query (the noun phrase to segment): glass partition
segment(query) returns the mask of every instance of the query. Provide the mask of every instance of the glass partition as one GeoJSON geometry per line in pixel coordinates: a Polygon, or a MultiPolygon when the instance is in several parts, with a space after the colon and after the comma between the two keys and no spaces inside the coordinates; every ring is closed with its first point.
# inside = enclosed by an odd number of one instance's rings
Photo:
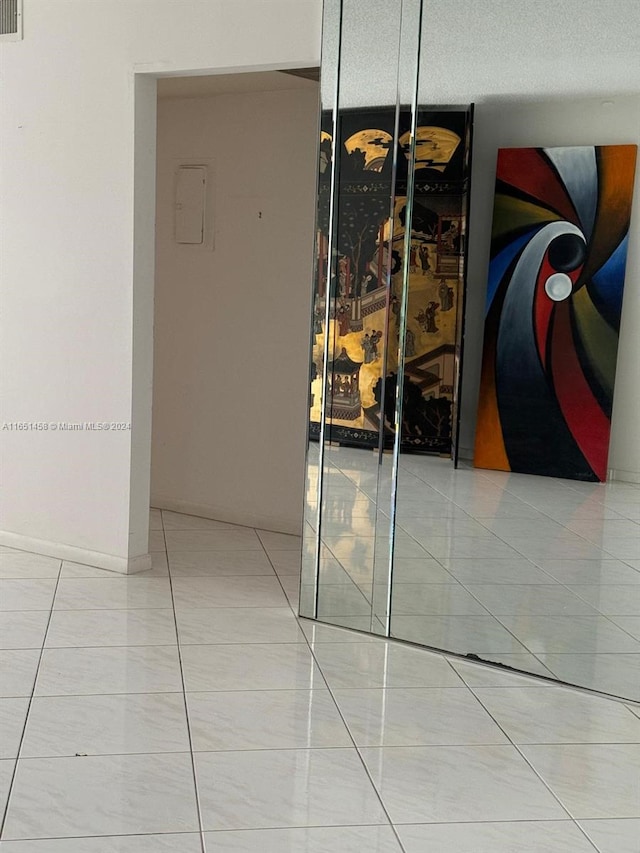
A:
{"type": "Polygon", "coordinates": [[[397,426],[395,399],[404,281],[407,264],[402,244],[407,210],[408,177],[412,175],[413,137],[411,133],[416,93],[420,3],[376,3],[363,7],[350,2],[325,6],[321,125],[311,365],[310,436],[304,567],[301,588],[301,613],[352,628],[388,635],[388,600],[393,538],[392,509],[397,426]],[[376,62],[366,69],[363,63],[363,43],[376,62]],[[367,92],[377,92],[374,106],[367,92]]]}
{"type": "MultiPolygon", "coordinates": [[[[562,380],[566,399],[573,393],[566,365],[582,366],[585,387],[609,418],[624,261],[624,217],[618,213],[617,231],[599,232],[597,261],[585,253],[580,211],[597,216],[581,182],[589,169],[603,185],[612,180],[612,152],[579,153],[575,169],[568,155],[539,147],[528,158],[553,173],[552,203],[528,184],[502,169],[496,189],[496,216],[491,235],[495,165],[501,145],[544,145],[550,115],[561,116],[562,108],[527,101],[517,107],[433,103],[429,57],[429,21],[420,0],[360,3],[355,0],[325,0],[316,251],[310,378],[310,422],[300,615],[340,626],[388,637],[640,701],[640,518],[640,488],[629,483],[604,484],[473,466],[469,437],[474,435],[484,319],[481,308],[489,263],[489,306],[509,285],[509,318],[519,308],[510,282],[530,279],[537,288],[535,310],[526,305],[520,317],[536,318],[534,366],[554,358],[564,369],[545,380],[555,394],[562,380]],[[472,129],[483,114],[483,136],[473,148],[482,165],[479,195],[470,214],[472,129]],[[532,238],[551,221],[553,249],[532,238]],[[571,348],[557,341],[560,328],[570,329],[571,348]],[[460,404],[464,352],[465,398],[460,404]],[[474,252],[469,256],[469,237],[477,234],[474,252]]],[[[523,378],[503,353],[517,352],[506,320],[497,345],[517,387],[523,378]]],[[[553,451],[554,435],[545,438],[553,451]]]]}

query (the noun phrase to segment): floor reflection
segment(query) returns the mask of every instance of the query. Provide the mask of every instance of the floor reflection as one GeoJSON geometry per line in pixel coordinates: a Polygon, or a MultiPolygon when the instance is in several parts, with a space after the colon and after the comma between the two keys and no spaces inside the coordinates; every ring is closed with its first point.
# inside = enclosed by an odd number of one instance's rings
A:
{"type": "MultiPolygon", "coordinates": [[[[390,629],[393,637],[462,654],[473,654],[487,660],[633,699],[640,700],[640,486],[624,483],[594,484],[466,468],[453,469],[449,460],[417,456],[402,456],[399,467],[390,629]]],[[[369,451],[328,447],[325,452],[321,531],[322,549],[318,598],[318,619],[361,630],[380,630],[386,623],[388,594],[387,571],[391,529],[391,476],[379,477],[376,455],[369,451]]],[[[311,468],[308,495],[312,507],[317,496],[317,472],[311,468]]],[[[314,589],[303,579],[302,596],[314,589]]]]}

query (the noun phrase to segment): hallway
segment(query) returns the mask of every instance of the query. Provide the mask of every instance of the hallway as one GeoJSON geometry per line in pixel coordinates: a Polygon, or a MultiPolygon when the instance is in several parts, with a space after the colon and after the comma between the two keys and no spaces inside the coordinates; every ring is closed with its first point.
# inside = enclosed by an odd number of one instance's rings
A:
{"type": "Polygon", "coordinates": [[[152,509],[153,570],[130,577],[6,548],[0,551],[1,726],[0,799],[10,795],[2,833],[1,853],[190,853],[218,851],[281,853],[422,853],[427,850],[455,853],[637,853],[640,849],[640,705],[615,701],[408,646],[296,619],[299,549],[298,538],[152,509]]]}

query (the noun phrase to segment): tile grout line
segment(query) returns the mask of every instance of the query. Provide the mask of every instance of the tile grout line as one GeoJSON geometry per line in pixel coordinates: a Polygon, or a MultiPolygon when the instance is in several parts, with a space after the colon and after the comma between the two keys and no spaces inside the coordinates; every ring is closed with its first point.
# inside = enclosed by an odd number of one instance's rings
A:
{"type": "MultiPolygon", "coordinates": [[[[500,626],[512,636],[520,646],[536,660],[550,675],[545,675],[541,673],[531,673],[526,670],[516,670],[516,672],[546,679],[550,678],[557,680],[558,678],[539,658],[537,654],[516,635],[513,630],[506,625],[500,620],[499,615],[491,612],[464,583],[461,582],[464,589],[477,601],[485,608],[496,622],[500,626]]],[[[508,654],[508,652],[497,652],[494,654],[508,654]]],[[[498,660],[493,663],[499,663],[498,660]]],[[[505,586],[512,586],[508,584],[505,586]]]]}
{"type": "MultiPolygon", "coordinates": [[[[561,679],[556,675],[539,659],[537,654],[532,650],[521,640],[517,636],[500,618],[500,615],[509,615],[507,614],[495,614],[475,595],[473,591],[468,588],[469,582],[460,581],[456,579],[458,584],[482,606],[487,610],[488,614],[505,630],[529,653],[546,669],[548,669],[550,676],[561,684],[566,684],[569,686],[581,686],[579,685],[574,685],[561,679]]],[[[594,610],[594,614],[583,614],[592,618],[603,618],[633,639],[637,639],[634,636],[611,620],[607,615],[600,612],[588,602],[583,599],[563,582],[559,581],[541,566],[536,563],[530,558],[523,554],[517,552],[521,558],[525,559],[529,563],[537,569],[548,575],[550,582],[548,586],[555,587],[564,588],[579,601],[583,601],[594,610]]],[[[538,584],[534,585],[528,584],[513,584],[513,586],[547,586],[546,584],[538,584]]],[[[498,534],[494,534],[501,542],[509,547],[514,547],[501,538],[498,534]]],[[[445,566],[435,557],[428,552],[425,546],[422,546],[433,559],[440,563],[445,570],[447,570],[445,566]]],[[[611,695],[612,698],[622,699],[624,697],[618,697],[613,694],[605,694],[603,695],[611,695]]],[[[471,516],[475,520],[482,524],[482,521],[471,516]]],[[[531,676],[536,677],[537,673],[529,673],[531,676]]],[[[561,525],[562,530],[568,530],[565,526],[561,525]]],[[[562,614],[547,614],[552,616],[557,615],[562,616],[562,614]]],[[[630,584],[631,588],[636,586],[634,584],[630,584]]],[[[505,584],[505,586],[511,586],[511,584],[505,584]]],[[[548,678],[548,676],[540,676],[544,678],[548,678]]],[[[527,673],[526,669],[521,672],[527,673]]],[[[442,651],[446,654],[446,649],[442,651]]],[[[584,688],[590,690],[593,688],[584,688]]]]}
{"type": "Polygon", "coordinates": [[[6,803],[0,823],[0,839],[2,839],[10,807],[11,798],[13,791],[23,746],[25,736],[32,704],[35,696],[35,692],[43,656],[45,649],[47,637],[53,614],[56,597],[62,570],[63,562],[61,559],[55,583],[48,616],[31,688],[31,692],[28,698],[27,709],[12,773],[8,790],[6,803]]]}
{"type": "MultiPolygon", "coordinates": [[[[559,798],[546,782],[530,763],[522,753],[516,744],[511,739],[506,731],[495,718],[481,700],[476,694],[474,688],[468,685],[446,657],[442,655],[443,659],[463,682],[465,687],[505,736],[510,744],[517,752],[555,799],[567,815],[567,820],[578,827],[580,831],[587,839],[596,851],[600,852],[593,842],[588,837],[559,798]]],[[[332,690],[325,677],[320,665],[316,660],[318,667],[322,673],[333,700],[336,705],[350,736],[353,737],[332,690]]],[[[360,754],[360,749],[354,740],[354,745],[360,756],[369,777],[374,787],[377,791],[376,787],[368,772],[366,765],[360,754]]],[[[437,823],[446,825],[462,823],[466,823],[466,821],[438,821],[437,823]]],[[[428,744],[424,746],[464,746],[464,744],[428,744]]],[[[549,818],[540,818],[538,822],[546,822],[553,819],[549,818]]],[[[518,822],[511,820],[498,821],[508,823],[518,822]]],[[[412,749],[413,745],[407,745],[403,748],[412,749]]],[[[385,744],[380,744],[378,748],[383,749],[385,744]]],[[[482,744],[473,744],[473,746],[482,746],[482,744]]],[[[313,657],[315,661],[315,655],[311,649],[313,657]]],[[[391,826],[395,829],[393,822],[391,826]]],[[[383,687],[378,689],[388,689],[383,687]]],[[[560,741],[560,746],[564,743],[560,741]]]]}
{"type": "MultiPolygon", "coordinates": [[[[301,750],[308,752],[322,752],[349,749],[353,748],[348,746],[283,746],[261,747],[257,746],[201,749],[196,751],[198,755],[255,752],[265,753],[272,752],[293,752],[301,750]]],[[[362,744],[355,748],[372,749],[391,748],[401,750],[454,748],[476,748],[509,746],[503,743],[463,743],[456,741],[446,742],[439,742],[412,744],[362,744]]],[[[92,753],[82,757],[92,758],[146,756],[176,756],[186,754],[186,750],[157,750],[153,752],[106,752],[92,753]]],[[[522,744],[526,746],[634,746],[636,742],[614,741],[577,741],[569,743],[562,741],[552,742],[544,741],[522,744]]],[[[22,757],[21,762],[71,758],[75,755],[54,753],[22,757]]],[[[412,690],[425,690],[450,689],[456,690],[460,688],[405,688],[412,690]]],[[[342,692],[348,692],[351,688],[337,688],[342,692]]],[[[379,692],[388,688],[374,688],[379,692]]],[[[200,830],[187,830],[187,832],[195,833],[200,830]]],[[[272,692],[259,690],[247,692],[272,692]]],[[[358,690],[367,688],[355,688],[358,690]]]]}
{"type": "MultiPolygon", "coordinates": [[[[401,647],[412,648],[443,657],[453,668],[465,687],[469,686],[463,676],[455,670],[450,658],[455,662],[466,663],[503,674],[529,678],[537,683],[541,687],[549,684],[588,695],[606,699],[618,703],[634,702],[635,700],[603,692],[591,687],[562,681],[556,676],[551,674],[547,676],[518,669],[502,664],[498,661],[471,658],[466,654],[424,644],[394,636],[377,635],[347,626],[314,620],[309,617],[297,617],[307,619],[312,622],[317,621],[322,625],[326,625],[337,630],[344,630],[354,634],[381,639],[396,644],[401,647]]],[[[615,654],[635,655],[635,651],[624,653],[610,653],[615,654]]],[[[384,689],[392,690],[397,688],[388,687],[384,689]]],[[[364,639],[358,642],[368,642],[364,639]]],[[[331,642],[341,642],[337,640],[331,642]]]]}
{"type": "MultiPolygon", "coordinates": [[[[516,670],[517,674],[526,675],[529,677],[543,679],[547,681],[551,680],[555,683],[561,686],[582,690],[595,695],[607,697],[612,700],[620,702],[629,701],[628,697],[624,697],[616,694],[607,692],[588,685],[580,684],[567,681],[554,673],[549,667],[540,660],[537,653],[533,651],[521,641],[518,638],[507,625],[506,626],[497,614],[492,617],[521,644],[542,666],[549,670],[551,677],[522,670],[516,670]]],[[[601,652],[597,654],[636,655],[637,651],[630,651],[626,652],[601,652]]],[[[598,614],[594,616],[587,615],[586,617],[575,616],[571,617],[567,616],[566,619],[585,618],[608,618],[598,614]]],[[[583,653],[577,652],[549,652],[549,654],[570,654],[574,655],[583,653]]],[[[635,640],[633,635],[628,636],[635,640]]],[[[558,618],[563,618],[560,614],[558,618]]],[[[611,625],[616,625],[612,621],[611,625]]],[[[504,617],[508,614],[502,614],[504,617]]],[[[592,654],[586,652],[583,654],[592,654]]],[[[624,631],[620,627],[619,630],[624,631]]],[[[499,666],[499,661],[496,662],[499,666]]]]}
{"type": "MultiPolygon", "coordinates": [[[[529,765],[536,775],[550,791],[554,797],[560,804],[564,811],[568,813],[568,818],[571,822],[575,824],[576,822],[567,811],[560,800],[559,800],[553,792],[542,778],[537,772],[529,763],[515,744],[512,744],[514,747],[515,745],[518,752],[525,761],[529,765]]],[[[320,673],[321,673],[329,691],[332,696],[334,702],[335,702],[335,698],[333,695],[331,688],[326,680],[326,678],[319,665],[314,653],[313,654],[313,649],[311,649],[311,645],[308,639],[307,637],[307,643],[310,647],[311,653],[314,659],[314,660],[319,667],[320,673]]],[[[345,721],[340,712],[339,705],[338,707],[336,702],[336,706],[340,715],[342,718],[347,730],[351,736],[351,733],[348,726],[345,721]]],[[[277,577],[281,587],[283,588],[283,592],[284,592],[284,588],[279,574],[275,571],[276,577],[277,577]]],[[[478,697],[475,694],[473,690],[469,687],[469,685],[463,684],[470,690],[477,700],[478,697]]],[[[290,607],[294,613],[294,615],[297,615],[293,606],[290,601],[289,604],[290,607]]],[[[593,846],[593,845],[590,839],[586,839],[590,842],[588,843],[593,846]]],[[[269,555],[267,551],[267,558],[270,559],[269,555]]],[[[354,744],[357,751],[358,749],[354,742],[354,744]]],[[[560,586],[564,586],[563,584],[559,584],[560,586]]],[[[481,702],[482,707],[484,708],[484,704],[483,706],[481,702]]],[[[511,742],[510,738],[507,739],[511,742]]],[[[288,601],[288,597],[287,595],[287,599],[288,601]]],[[[485,711],[487,710],[485,707],[485,711]]],[[[446,662],[450,663],[449,661],[446,662]]],[[[375,789],[375,784],[374,787],[375,789]]]]}
{"type": "MultiPolygon", "coordinates": [[[[634,639],[636,639],[632,634],[619,626],[608,617],[610,616],[601,612],[593,605],[589,602],[584,599],[582,599],[580,595],[572,589],[571,590],[571,585],[567,584],[564,582],[557,579],[547,571],[544,567],[537,564],[532,558],[528,557],[517,550],[517,548],[504,540],[502,537],[494,533],[500,541],[501,541],[509,547],[513,548],[517,553],[530,563],[537,569],[548,575],[550,579],[550,586],[556,587],[557,586],[565,589],[579,600],[584,602],[593,609],[595,614],[604,618],[613,625],[626,633],[634,639]]],[[[601,550],[604,556],[602,558],[598,558],[599,560],[606,559],[618,560],[621,562],[625,562],[619,558],[616,558],[609,554],[609,552],[599,546],[595,543],[588,539],[587,537],[577,533],[573,534],[577,536],[583,541],[586,542],[590,545],[601,550]]],[[[536,509],[537,512],[540,512],[548,518],[559,526],[562,531],[574,533],[574,531],[572,531],[565,524],[561,524],[554,519],[549,515],[541,510],[536,509]]],[[[475,518],[476,521],[484,526],[482,520],[475,518]]],[[[530,653],[533,654],[536,659],[538,659],[536,654],[529,649],[530,653]]],[[[473,594],[465,585],[465,589],[473,595],[473,594]]],[[[608,584],[599,584],[599,586],[608,586],[608,584]]],[[[498,618],[497,614],[492,614],[494,618],[498,618]]],[[[558,678],[553,672],[552,674],[554,678],[558,678]]],[[[630,586],[635,586],[635,584],[630,584],[630,586]]],[[[606,522],[606,518],[602,520],[606,522]]],[[[586,615],[592,615],[590,614],[583,614],[586,615]]],[[[544,666],[541,661],[539,662],[544,666]]],[[[569,559],[568,557],[563,559],[569,559]]],[[[554,614],[548,614],[551,615],[556,615],[554,614]]],[[[489,530],[491,528],[486,528],[489,530]]],[[[499,624],[503,624],[502,622],[499,624]]]]}
{"type": "MultiPolygon", "coordinates": [[[[464,684],[481,706],[507,738],[510,744],[514,747],[518,754],[525,762],[545,787],[551,794],[558,803],[563,810],[567,815],[569,820],[573,825],[577,827],[581,834],[595,850],[599,850],[598,849],[595,844],[589,837],[586,832],[580,825],[577,821],[565,806],[558,796],[555,793],[545,780],[536,769],[529,761],[523,753],[519,748],[517,744],[514,743],[508,734],[493,716],[488,709],[481,700],[476,694],[474,689],[464,681],[463,677],[458,673],[452,665],[450,661],[443,655],[444,658],[451,667],[456,674],[461,678],[464,684]]],[[[331,688],[325,677],[321,667],[316,658],[312,648],[310,645],[311,652],[322,674],[328,689],[336,705],[346,727],[349,733],[352,738],[351,732],[347,723],[343,716],[339,706],[335,699],[335,697],[331,688]]],[[[561,584],[553,579],[555,584],[556,582],[561,588],[565,584],[561,584]]],[[[354,746],[360,755],[359,750],[357,746],[354,741],[354,746]]],[[[592,693],[593,691],[586,690],[587,693],[592,693]]],[[[610,698],[605,694],[604,698],[610,698]]],[[[369,777],[373,785],[373,781],[369,775],[369,777]]],[[[533,562],[532,561],[525,557],[529,562],[533,562]]],[[[460,584],[465,588],[466,588],[464,584],[460,584]]],[[[629,709],[628,709],[630,713],[634,713],[629,709]]],[[[568,591],[572,592],[571,590],[568,591]]],[[[365,769],[366,771],[366,764],[365,769]]]]}
{"type": "MultiPolygon", "coordinates": [[[[467,589],[466,584],[456,579],[455,582],[472,596],[481,605],[500,627],[512,636],[520,646],[536,660],[547,670],[549,674],[545,675],[524,670],[512,669],[515,674],[527,676],[535,679],[539,679],[541,684],[547,683],[551,681],[560,685],[573,689],[582,690],[592,694],[605,697],[614,701],[623,702],[629,700],[625,698],[617,695],[596,690],[595,688],[564,681],[557,676],[542,663],[537,654],[530,649],[514,634],[512,630],[501,621],[499,616],[491,612],[486,605],[479,601],[473,593],[467,589]]],[[[390,635],[386,639],[392,640],[415,647],[423,648],[428,651],[442,655],[458,654],[460,659],[464,660],[469,658],[463,653],[459,653],[433,646],[427,646],[423,644],[390,635]]],[[[524,559],[536,568],[546,574],[548,574],[544,569],[540,567],[527,557],[520,555],[524,559]]],[[[482,659],[480,662],[489,665],[494,664],[497,669],[500,669],[500,662],[482,659]]],[[[562,587],[565,585],[549,575],[551,582],[549,585],[562,587]]],[[[440,564],[445,571],[448,571],[444,565],[435,557],[434,557],[427,552],[425,546],[420,545],[430,557],[440,564]]],[[[349,630],[348,626],[343,626],[337,625],[349,630]]],[[[634,654],[634,652],[628,652],[627,654],[634,654]]],[[[378,636],[385,638],[382,634],[378,636]]],[[[412,538],[412,534],[407,534],[412,538]]],[[[579,596],[574,596],[579,600],[579,596]]],[[[606,618],[603,614],[599,614],[606,618]]],[[[634,639],[633,635],[629,635],[634,639]]],[[[506,669],[507,672],[511,670],[506,669]]]]}
{"type": "MultiPolygon", "coordinates": [[[[359,750],[344,716],[337,702],[331,686],[317,659],[309,639],[300,626],[297,610],[291,603],[277,573],[273,567],[284,595],[294,616],[298,628],[302,633],[307,647],[311,655],[314,665],[317,669],[328,692],[339,716],[352,743],[352,747],[355,751],[380,805],[389,823],[390,827],[402,853],[406,853],[406,849],[403,844],[380,793],[374,783],[368,768],[359,750]]],[[[272,565],[270,557],[264,543],[260,540],[267,558],[272,565]]],[[[302,564],[302,554],[300,550],[300,560],[302,564]]]]}
{"type": "Polygon", "coordinates": [[[179,637],[178,627],[169,555],[166,545],[166,532],[164,528],[164,521],[161,510],[161,518],[163,527],[162,531],[165,544],[165,552],[167,560],[167,566],[176,638],[176,648],[178,657],[183,700],[191,764],[199,832],[200,845],[202,853],[206,853],[206,844],[199,790],[198,786],[190,718],[186,692],[182,654],[179,637]]]}
{"type": "MultiPolygon", "coordinates": [[[[182,691],[185,707],[187,728],[189,736],[190,748],[196,795],[196,802],[200,824],[200,831],[199,831],[202,849],[204,852],[206,844],[204,833],[203,825],[200,813],[200,804],[195,767],[195,756],[191,739],[191,735],[189,713],[186,698],[186,690],[184,680],[184,675],[182,665],[181,645],[177,628],[177,616],[175,602],[173,595],[172,578],[169,565],[169,558],[167,553],[168,576],[172,597],[172,608],[174,623],[176,630],[176,644],[180,663],[182,686],[182,691]]],[[[31,694],[28,700],[27,713],[24,724],[19,748],[10,785],[10,791],[12,789],[18,765],[18,761],[24,761],[29,759],[21,758],[22,744],[25,737],[27,722],[31,707],[32,702],[35,697],[36,684],[40,669],[42,658],[46,645],[49,628],[54,610],[55,600],[58,589],[58,584],[61,578],[61,574],[64,563],[61,563],[56,582],[51,606],[49,609],[48,618],[45,630],[45,635],[41,646],[32,689],[31,694]]],[[[332,699],[350,737],[363,765],[364,763],[359,748],[353,739],[349,728],[335,699],[333,692],[319,663],[314,652],[310,639],[305,635],[299,645],[306,644],[309,648],[313,659],[332,699]]],[[[509,742],[515,747],[519,754],[558,801],[564,810],[569,816],[569,821],[577,825],[586,837],[590,844],[595,847],[595,843],[588,837],[578,822],[578,819],[572,817],[560,800],[538,772],[523,754],[519,747],[507,736],[509,742]]],[[[484,709],[492,718],[501,730],[503,729],[492,716],[483,704],[476,694],[474,688],[464,681],[464,677],[459,675],[446,656],[446,652],[438,652],[432,649],[432,653],[436,653],[446,661],[456,673],[461,680],[461,685],[468,689],[484,709]]],[[[280,576],[271,562],[270,556],[261,540],[260,541],[262,549],[265,551],[267,558],[274,569],[275,576],[277,577],[279,584],[285,594],[287,605],[294,615],[297,615],[294,606],[287,596],[280,576]]],[[[395,825],[391,822],[381,797],[365,765],[364,769],[373,786],[377,794],[383,809],[389,820],[389,824],[395,833],[395,825]]],[[[580,688],[578,685],[578,690],[582,691],[585,690],[591,694],[596,692],[588,688],[580,688]]],[[[9,808],[9,794],[7,800],[7,806],[3,820],[6,820],[6,816],[9,808]]],[[[603,698],[615,699],[616,697],[607,696],[605,693],[603,698]]],[[[149,608],[134,608],[134,610],[149,610],[149,608]]],[[[234,643],[234,645],[245,645],[242,641],[234,643]]],[[[330,749],[333,747],[318,747],[315,749],[321,749],[325,748],[330,749]]],[[[379,637],[386,641],[392,638],[379,637]]],[[[296,619],[297,624],[300,625],[300,620],[296,619]]],[[[633,710],[628,708],[629,712],[633,714],[633,710]]],[[[152,608],[155,609],[169,609],[167,608],[152,608]]],[[[285,605],[279,609],[284,610],[285,605]]],[[[450,821],[445,822],[446,823],[455,823],[450,821]]],[[[63,648],[74,648],[72,647],[60,647],[63,648]]],[[[532,561],[525,557],[530,563],[532,561]]],[[[97,608],[98,611],[104,608],[97,608]]],[[[557,582],[561,586],[565,585],[557,582]]],[[[74,611],[64,611],[68,613],[74,611]]],[[[175,691],[176,695],[180,691],[175,691]]],[[[623,702],[629,700],[619,700],[623,702]]],[[[508,823],[514,821],[504,821],[508,823]]],[[[528,672],[523,674],[530,675],[528,672]]],[[[164,527],[163,529],[163,538],[164,536],[164,527]]],[[[613,557],[610,559],[618,559],[613,557]]],[[[201,645],[209,645],[205,643],[201,645]]],[[[257,531],[254,527],[257,536],[257,531]]],[[[220,750],[213,750],[214,752],[220,750]]]]}
{"type": "MultiPolygon", "coordinates": [[[[548,513],[533,504],[530,503],[516,493],[505,487],[504,491],[529,508],[541,514],[551,521],[557,524],[564,531],[574,533],[566,525],[559,522],[548,513]]],[[[424,480],[416,474],[415,475],[430,488],[434,489],[451,504],[461,509],[475,521],[486,527],[482,520],[456,503],[450,496],[445,493],[440,491],[437,487],[430,484],[428,480],[424,480]]],[[[608,559],[620,559],[613,556],[606,549],[600,548],[597,544],[590,541],[586,537],[576,533],[575,535],[602,551],[608,559]]],[[[505,544],[517,551],[515,547],[506,542],[497,534],[496,534],[488,528],[486,528],[505,544]]],[[[580,491],[569,486],[565,486],[569,491],[573,491],[578,495],[583,495],[580,491]]],[[[542,567],[538,567],[536,563],[530,558],[518,552],[523,557],[535,565],[543,571],[542,567]]],[[[554,482],[559,482],[561,486],[565,487],[564,483],[554,478],[554,482]]],[[[484,477],[489,483],[493,483],[493,479],[484,477]]],[[[600,504],[606,509],[606,503],[600,504]]],[[[620,519],[625,517],[618,514],[620,519]]]]}
{"type": "MultiPolygon", "coordinates": [[[[470,511],[460,506],[447,494],[414,473],[410,472],[424,483],[428,488],[432,489],[442,497],[448,504],[459,509],[475,522],[486,528],[489,533],[496,537],[498,541],[515,551],[521,558],[549,577],[549,586],[563,588],[579,601],[585,601],[564,582],[559,581],[532,559],[518,551],[514,546],[507,542],[498,534],[491,530],[478,518],[470,511]]],[[[419,542],[414,535],[406,531],[401,525],[400,528],[424,550],[426,554],[440,564],[445,571],[452,575],[453,582],[461,587],[478,602],[503,630],[507,631],[524,650],[532,655],[550,674],[544,678],[552,677],[555,681],[560,679],[560,683],[569,683],[562,680],[540,661],[538,655],[519,639],[507,625],[495,614],[469,589],[465,583],[456,578],[438,558],[430,553],[424,544],[419,542]]],[[[549,515],[528,502],[513,492],[506,491],[525,506],[545,516],[549,520],[557,524],[561,530],[566,531],[570,530],[565,525],[558,522],[549,515]]],[[[607,620],[607,622],[629,635],[632,639],[636,639],[633,635],[617,624],[606,614],[601,613],[588,602],[584,602],[594,610],[594,617],[598,616],[607,620]]],[[[600,549],[605,557],[611,559],[618,559],[601,548],[600,549]]],[[[574,534],[594,547],[599,547],[579,534],[574,534]]],[[[606,694],[618,699],[614,694],[606,694]]],[[[447,650],[442,648],[441,652],[446,653],[447,650]]],[[[537,673],[530,673],[535,677],[537,673]]],[[[488,477],[487,482],[492,482],[488,477]]],[[[348,575],[348,570],[344,568],[348,575]]],[[[506,517],[505,521],[510,520],[506,517]]]]}
{"type": "Polygon", "coordinates": [[[568,816],[570,820],[579,830],[598,853],[601,852],[581,828],[574,817],[569,810],[564,804],[560,798],[533,765],[519,747],[513,740],[508,733],[491,712],[476,692],[476,688],[468,687],[472,694],[481,706],[502,732],[526,764],[533,772],[551,794],[568,816]]]}

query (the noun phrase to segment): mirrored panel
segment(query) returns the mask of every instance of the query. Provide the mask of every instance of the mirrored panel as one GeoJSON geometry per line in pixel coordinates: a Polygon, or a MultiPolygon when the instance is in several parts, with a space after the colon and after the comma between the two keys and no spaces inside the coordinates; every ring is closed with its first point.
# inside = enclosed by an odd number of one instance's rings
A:
{"type": "Polygon", "coordinates": [[[419,2],[368,4],[365,15],[360,5],[346,1],[324,25],[331,30],[332,50],[337,45],[339,64],[324,75],[318,188],[317,255],[312,330],[308,524],[306,550],[308,557],[301,590],[301,612],[360,630],[388,633],[388,606],[380,619],[372,606],[374,589],[385,588],[384,601],[388,596],[393,530],[391,522],[395,439],[395,409],[384,404],[395,391],[399,335],[399,305],[402,299],[403,254],[401,248],[411,149],[411,106],[415,98],[419,2]],[[369,54],[379,57],[374,68],[365,68],[362,61],[363,37],[369,54]],[[331,89],[331,70],[340,70],[331,89]],[[370,91],[376,91],[375,105],[371,107],[370,91]]]}
{"type": "MultiPolygon", "coordinates": [[[[346,0],[332,7],[334,65],[323,64],[323,76],[336,85],[324,99],[320,163],[318,259],[314,316],[306,550],[301,615],[640,701],[640,487],[605,479],[636,151],[620,137],[605,145],[609,131],[605,104],[483,98],[474,109],[459,89],[454,103],[442,103],[432,91],[449,91],[430,59],[429,25],[419,0],[366,6],[346,0]],[[366,60],[361,44],[378,44],[380,63],[366,60]]],[[[619,127],[625,127],[625,104],[637,110],[638,98],[613,102],[619,127]]],[[[435,50],[443,69],[451,60],[435,50]]]]}
{"type": "MultiPolygon", "coordinates": [[[[395,526],[423,546],[428,558],[414,567],[397,557],[394,561],[391,636],[627,698],[640,699],[640,650],[636,628],[640,610],[638,487],[627,483],[594,484],[598,458],[602,476],[606,473],[606,448],[602,451],[603,432],[593,428],[612,409],[603,391],[581,383],[595,350],[594,338],[581,339],[581,308],[598,290],[591,290],[583,237],[574,221],[563,222],[557,212],[526,202],[506,182],[507,170],[500,171],[500,157],[509,162],[515,184],[514,167],[520,157],[542,157],[533,148],[499,151],[488,282],[483,371],[478,410],[483,419],[477,434],[475,464],[465,459],[453,470],[446,460],[401,454],[395,526]],[[525,349],[527,323],[518,324],[509,306],[514,304],[514,285],[534,288],[539,283],[534,309],[518,298],[524,318],[529,318],[539,346],[527,369],[525,349]],[[576,401],[582,392],[581,423],[572,430],[568,397],[576,401]],[[418,478],[419,504],[403,492],[403,477],[418,478]],[[499,365],[508,338],[523,351],[499,365]],[[560,245],[574,247],[575,260],[559,260],[556,253],[560,245]],[[509,409],[516,397],[508,390],[506,377],[517,385],[521,398],[509,409]],[[496,302],[505,321],[499,333],[494,321],[496,302]],[[563,311],[574,326],[568,334],[563,333],[563,311]],[[566,397],[559,377],[573,377],[566,397]],[[560,281],[567,289],[558,295],[551,285],[560,281]],[[518,466],[527,473],[491,469],[518,466]],[[546,373],[544,385],[532,386],[546,373]]],[[[546,151],[545,162],[562,161],[566,171],[574,156],[584,163],[587,155],[579,148],[546,151]]],[[[606,340],[613,337],[619,314],[599,344],[600,365],[606,362],[606,340]]],[[[604,290],[598,301],[600,317],[609,310],[604,290]]],[[[482,323],[471,317],[476,333],[482,334],[482,323]]],[[[599,323],[594,307],[590,313],[595,325],[599,323]]],[[[531,112],[545,112],[541,107],[530,107],[531,112]]]]}
{"type": "MultiPolygon", "coordinates": [[[[475,216],[469,217],[470,145],[466,146],[457,207],[451,196],[447,201],[460,241],[439,227],[437,267],[445,285],[462,294],[456,305],[450,452],[423,455],[401,442],[395,520],[396,536],[409,536],[425,553],[412,562],[394,550],[390,633],[393,637],[623,697],[640,699],[640,526],[640,489],[634,484],[583,482],[605,478],[613,382],[631,201],[634,146],[542,148],[540,142],[559,138],[552,124],[562,123],[562,103],[530,103],[481,105],[481,136],[473,148],[484,168],[474,181],[475,216]],[[469,310],[463,319],[469,232],[475,236],[469,310]],[[615,214],[606,208],[612,180],[621,192],[615,214]],[[467,390],[464,411],[457,393],[463,365],[467,390]],[[461,457],[457,453],[461,430],[465,447],[461,457]]],[[[416,312],[408,310],[404,373],[414,385],[418,375],[411,369],[416,312]]],[[[437,303],[436,320],[427,328],[444,330],[449,295],[444,286],[430,301],[437,303]]],[[[422,73],[419,82],[419,102],[428,102],[431,80],[422,73]]],[[[429,202],[417,185],[415,206],[429,202]]],[[[601,135],[605,130],[604,117],[591,119],[601,135]]],[[[405,387],[405,408],[417,390],[405,387]]],[[[435,392],[432,405],[441,405],[443,394],[435,392]]],[[[465,135],[468,139],[473,122],[467,119],[465,135]]],[[[422,52],[429,33],[423,29],[422,52]]]]}
{"type": "Polygon", "coordinates": [[[316,618],[321,551],[319,539],[323,482],[322,472],[324,459],[322,433],[323,420],[320,415],[324,410],[328,349],[324,345],[324,334],[327,324],[329,306],[320,294],[325,293],[329,276],[328,259],[332,252],[328,244],[333,238],[333,202],[335,179],[335,128],[337,121],[342,4],[342,0],[326,0],[323,5],[322,50],[322,68],[320,87],[320,139],[319,144],[315,258],[313,289],[314,297],[311,321],[310,340],[309,413],[317,412],[315,421],[311,413],[307,451],[303,514],[303,527],[299,611],[301,615],[316,618]],[[322,345],[318,343],[317,337],[322,335],[322,345]]]}

